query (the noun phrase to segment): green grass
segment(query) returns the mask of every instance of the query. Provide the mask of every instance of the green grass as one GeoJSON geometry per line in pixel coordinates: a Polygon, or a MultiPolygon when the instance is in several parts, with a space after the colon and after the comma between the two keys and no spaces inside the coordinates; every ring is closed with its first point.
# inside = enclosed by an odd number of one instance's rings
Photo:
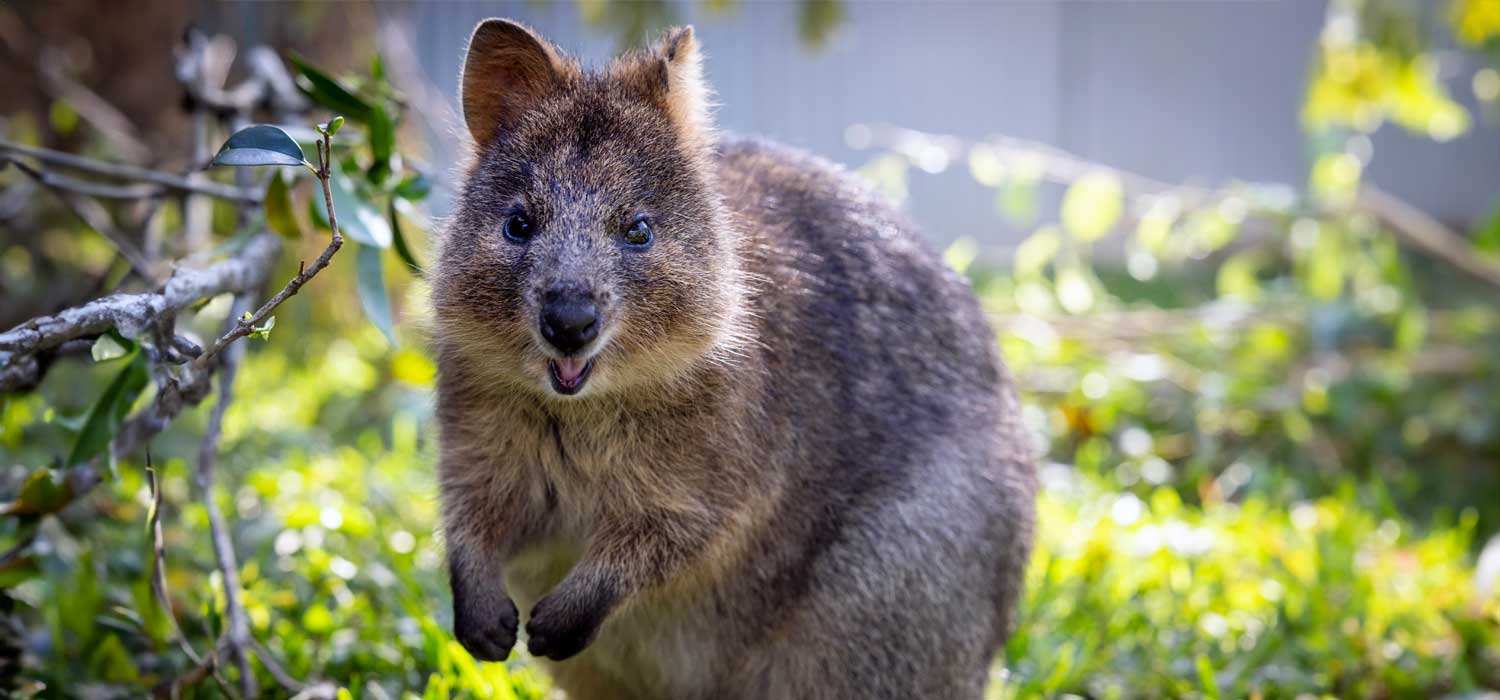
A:
{"type": "Polygon", "coordinates": [[[1184,504],[1174,489],[1158,486],[1144,499],[1117,492],[1066,468],[1053,467],[1040,503],[1041,537],[1028,577],[1027,601],[1009,648],[1009,681],[996,686],[993,697],[1189,698],[1334,696],[1348,698],[1433,697],[1452,692],[1465,693],[1500,683],[1500,605],[1475,598],[1470,559],[1474,517],[1420,531],[1396,515],[1378,515],[1363,506],[1352,481],[1336,495],[1284,505],[1253,494],[1239,502],[1208,500],[1199,506],[1184,504]]]}

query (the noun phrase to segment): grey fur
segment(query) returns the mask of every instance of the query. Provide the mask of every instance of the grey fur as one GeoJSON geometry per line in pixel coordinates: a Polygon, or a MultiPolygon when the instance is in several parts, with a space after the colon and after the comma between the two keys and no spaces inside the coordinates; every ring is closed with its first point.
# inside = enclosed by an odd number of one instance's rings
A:
{"type": "Polygon", "coordinates": [[[468,60],[504,73],[513,60],[523,69],[500,77],[504,90],[476,97],[490,76],[465,70],[466,114],[492,103],[508,111],[476,131],[476,157],[432,275],[442,444],[439,472],[459,640],[480,658],[503,658],[524,621],[532,650],[554,658],[548,669],[572,698],[978,698],[1011,625],[1034,530],[1035,470],[1007,372],[973,293],[891,207],[833,164],[767,142],[715,138],[709,130],[692,31],[674,30],[656,48],[590,74],[520,25],[493,20],[477,29],[475,45],[501,52],[505,60],[468,60]],[[593,347],[594,373],[577,396],[560,396],[546,382],[548,350],[535,332],[537,294],[558,283],[587,285],[606,325],[593,347]],[[652,215],[657,241],[645,252],[617,245],[622,224],[640,210],[652,215]],[[533,212],[539,234],[525,245],[499,236],[506,211],[533,212]]]}

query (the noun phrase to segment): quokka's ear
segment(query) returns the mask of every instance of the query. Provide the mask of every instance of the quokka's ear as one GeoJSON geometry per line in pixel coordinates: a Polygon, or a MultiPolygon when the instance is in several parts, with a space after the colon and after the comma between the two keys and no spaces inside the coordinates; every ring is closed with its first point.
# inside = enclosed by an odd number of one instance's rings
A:
{"type": "Polygon", "coordinates": [[[481,147],[488,144],[502,128],[513,127],[524,114],[558,86],[568,68],[562,54],[544,39],[525,26],[507,19],[492,18],[483,21],[476,27],[470,39],[461,77],[460,100],[466,124],[472,136],[481,147]]]}
{"type": "Polygon", "coordinates": [[[648,52],[623,59],[614,66],[613,75],[633,85],[661,107],[667,114],[679,136],[690,146],[705,146],[712,140],[712,93],[703,76],[701,53],[692,26],[668,28],[648,52]]]}
{"type": "Polygon", "coordinates": [[[704,79],[701,53],[692,26],[668,29],[657,44],[656,53],[665,62],[667,80],[665,100],[668,113],[685,137],[693,141],[706,140],[712,129],[711,115],[712,105],[711,90],[704,79]]]}

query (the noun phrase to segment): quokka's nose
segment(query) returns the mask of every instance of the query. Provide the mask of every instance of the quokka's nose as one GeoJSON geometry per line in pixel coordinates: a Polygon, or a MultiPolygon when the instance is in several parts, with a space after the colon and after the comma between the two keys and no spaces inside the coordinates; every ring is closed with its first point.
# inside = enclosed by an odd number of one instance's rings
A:
{"type": "Polygon", "coordinates": [[[585,294],[549,292],[544,300],[540,322],[541,333],[547,341],[564,354],[572,354],[585,346],[598,335],[598,314],[596,306],[585,294]]]}

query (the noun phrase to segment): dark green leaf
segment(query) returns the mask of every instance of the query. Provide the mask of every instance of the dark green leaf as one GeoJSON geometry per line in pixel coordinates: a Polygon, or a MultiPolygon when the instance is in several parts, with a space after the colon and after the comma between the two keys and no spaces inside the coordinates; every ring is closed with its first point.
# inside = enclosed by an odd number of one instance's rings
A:
{"type": "Polygon", "coordinates": [[[387,166],[394,150],[395,144],[395,130],[393,121],[386,110],[380,107],[376,107],[371,110],[370,118],[368,122],[368,138],[374,160],[375,166],[387,166]]]}
{"type": "Polygon", "coordinates": [[[367,121],[372,108],[370,104],[356,95],[322,70],[312,65],[295,52],[288,56],[298,72],[298,86],[316,103],[336,113],[362,123],[367,121]]]}
{"type": "Polygon", "coordinates": [[[362,305],[367,316],[382,332],[388,340],[394,341],[392,314],[384,280],[380,248],[362,245],[357,247],[357,260],[358,290],[362,305]]]}
{"type": "Polygon", "coordinates": [[[409,247],[399,220],[396,203],[393,199],[389,211],[389,215],[392,233],[393,245],[398,255],[408,267],[417,275],[422,275],[422,269],[409,247]]]}
{"type": "Polygon", "coordinates": [[[292,210],[289,185],[287,181],[289,177],[279,172],[274,174],[267,188],[264,205],[267,223],[272,230],[284,237],[294,239],[301,236],[300,227],[292,210]]]}
{"type": "Polygon", "coordinates": [[[416,173],[405,178],[398,184],[395,190],[396,195],[404,199],[415,201],[423,200],[430,194],[431,184],[428,178],[423,173],[416,173]]]}
{"type": "Polygon", "coordinates": [[[143,354],[137,352],[130,362],[119,372],[96,401],[90,411],[65,463],[69,467],[81,464],[106,451],[111,440],[117,432],[132,404],[147,384],[148,374],[143,354]]]}
{"type": "Polygon", "coordinates": [[[330,228],[326,212],[326,207],[321,189],[321,184],[315,186],[314,192],[309,198],[307,204],[307,212],[310,220],[313,225],[326,231],[330,228]]]}
{"type": "Polygon", "coordinates": [[[257,124],[238,131],[228,139],[213,160],[213,164],[233,166],[277,165],[302,165],[306,162],[301,148],[286,132],[273,125],[257,124]]]}
{"type": "MultiPolygon", "coordinates": [[[[342,233],[357,242],[385,249],[391,245],[392,233],[389,224],[376,207],[356,189],[354,182],[341,172],[336,171],[332,177],[330,185],[333,203],[342,233]]],[[[328,220],[325,201],[319,192],[313,199],[318,218],[325,224],[328,220]]]]}

